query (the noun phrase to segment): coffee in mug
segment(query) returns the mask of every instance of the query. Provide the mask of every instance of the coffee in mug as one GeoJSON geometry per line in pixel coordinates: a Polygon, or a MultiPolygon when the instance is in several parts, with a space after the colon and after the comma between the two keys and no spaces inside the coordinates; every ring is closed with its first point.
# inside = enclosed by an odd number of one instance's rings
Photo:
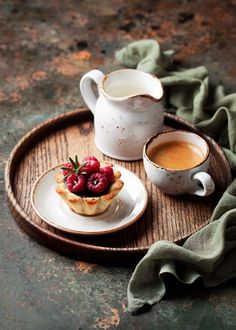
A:
{"type": "Polygon", "coordinates": [[[193,167],[199,164],[202,160],[204,156],[200,148],[193,144],[185,141],[172,141],[164,143],[160,145],[156,146],[150,150],[148,155],[152,162],[162,167],[173,170],[179,170],[188,169],[193,167]]]}

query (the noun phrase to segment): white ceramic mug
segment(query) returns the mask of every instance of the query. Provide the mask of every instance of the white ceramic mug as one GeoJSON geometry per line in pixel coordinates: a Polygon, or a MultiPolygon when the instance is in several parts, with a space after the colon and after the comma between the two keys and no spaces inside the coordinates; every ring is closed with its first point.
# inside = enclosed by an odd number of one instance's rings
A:
{"type": "Polygon", "coordinates": [[[163,126],[164,112],[163,108],[160,102],[163,94],[163,89],[159,79],[148,73],[133,69],[122,69],[105,75],[99,70],[93,70],[85,74],[80,81],[80,90],[84,100],[94,115],[95,137],[95,143],[98,149],[112,158],[124,160],[135,160],[142,159],[142,152],[143,146],[147,139],[154,134],[162,130],[163,126]],[[97,85],[98,93],[98,97],[92,86],[92,81],[97,85]]]}
{"type": "Polygon", "coordinates": [[[200,196],[206,196],[212,194],[215,188],[214,182],[211,176],[207,173],[206,173],[209,167],[209,163],[210,155],[209,148],[205,140],[195,133],[179,130],[172,131],[164,131],[151,137],[144,146],[143,151],[143,158],[145,171],[150,181],[166,194],[174,195],[178,195],[186,193],[193,194],[200,196]],[[194,167],[183,169],[174,169],[166,168],[155,163],[150,158],[150,151],[156,149],[165,143],[174,141],[181,141],[189,143],[192,145],[196,146],[201,154],[201,160],[194,167]]]}

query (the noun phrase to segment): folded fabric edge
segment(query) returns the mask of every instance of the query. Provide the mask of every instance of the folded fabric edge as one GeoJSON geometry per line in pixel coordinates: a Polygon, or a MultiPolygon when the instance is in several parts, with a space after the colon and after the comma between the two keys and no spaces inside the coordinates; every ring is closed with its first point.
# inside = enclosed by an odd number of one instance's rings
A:
{"type": "Polygon", "coordinates": [[[191,270],[191,275],[189,272],[184,280],[179,277],[175,270],[174,271],[175,266],[174,262],[170,260],[166,260],[164,261],[163,262],[163,268],[160,272],[158,276],[158,277],[161,282],[162,286],[162,290],[152,298],[147,300],[146,300],[136,297],[129,298],[132,293],[130,291],[130,286],[131,280],[130,282],[127,289],[128,293],[128,306],[126,310],[127,312],[132,314],[135,315],[141,313],[142,313],[142,309],[143,307],[146,311],[146,308],[150,307],[161,300],[164,296],[166,292],[164,277],[167,274],[172,276],[176,279],[181,283],[189,285],[194,283],[197,279],[202,278],[202,275],[195,271],[191,270]],[[168,264],[170,265],[170,269],[168,269],[168,264]]]}

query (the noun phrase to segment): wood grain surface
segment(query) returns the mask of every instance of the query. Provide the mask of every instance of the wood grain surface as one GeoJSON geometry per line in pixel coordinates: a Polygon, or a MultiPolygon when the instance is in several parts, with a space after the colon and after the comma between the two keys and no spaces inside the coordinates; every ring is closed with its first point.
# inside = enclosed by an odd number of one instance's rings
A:
{"type": "Polygon", "coordinates": [[[145,254],[152,243],[158,240],[170,240],[176,243],[180,242],[199,229],[206,225],[209,221],[213,210],[223,192],[231,181],[230,167],[221,149],[213,139],[199,132],[190,124],[185,121],[170,114],[165,114],[165,125],[169,128],[179,128],[197,132],[207,140],[211,151],[210,172],[214,179],[216,186],[216,191],[210,196],[204,198],[187,195],[179,197],[171,197],[162,193],[148,181],[145,174],[142,161],[127,162],[110,159],[97,150],[94,143],[94,131],[92,114],[86,109],[78,109],[47,121],[36,127],[21,139],[12,152],[8,161],[5,174],[6,188],[10,208],[17,222],[23,230],[39,242],[60,253],[77,258],[98,263],[110,263],[121,264],[136,262],[145,254]],[[142,180],[148,191],[149,202],[146,212],[136,223],[125,229],[112,234],[94,237],[86,237],[65,233],[50,226],[40,219],[35,213],[30,203],[30,196],[32,187],[36,179],[49,168],[63,162],[67,161],[68,157],[76,155],[80,158],[87,155],[93,155],[101,160],[105,160],[122,165],[132,171],[142,180]]]}

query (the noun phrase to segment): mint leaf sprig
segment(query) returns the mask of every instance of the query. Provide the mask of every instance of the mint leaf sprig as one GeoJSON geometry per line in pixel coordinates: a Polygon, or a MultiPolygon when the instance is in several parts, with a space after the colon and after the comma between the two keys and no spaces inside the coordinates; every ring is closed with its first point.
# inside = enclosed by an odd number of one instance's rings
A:
{"type": "Polygon", "coordinates": [[[73,173],[77,174],[81,173],[80,174],[84,175],[87,173],[85,172],[80,172],[81,170],[88,162],[83,162],[80,166],[78,160],[78,156],[76,155],[74,160],[70,157],[69,156],[69,160],[72,165],[72,167],[64,166],[61,167],[62,170],[68,170],[72,173],[68,173],[65,177],[64,175],[64,180],[73,173]]]}

